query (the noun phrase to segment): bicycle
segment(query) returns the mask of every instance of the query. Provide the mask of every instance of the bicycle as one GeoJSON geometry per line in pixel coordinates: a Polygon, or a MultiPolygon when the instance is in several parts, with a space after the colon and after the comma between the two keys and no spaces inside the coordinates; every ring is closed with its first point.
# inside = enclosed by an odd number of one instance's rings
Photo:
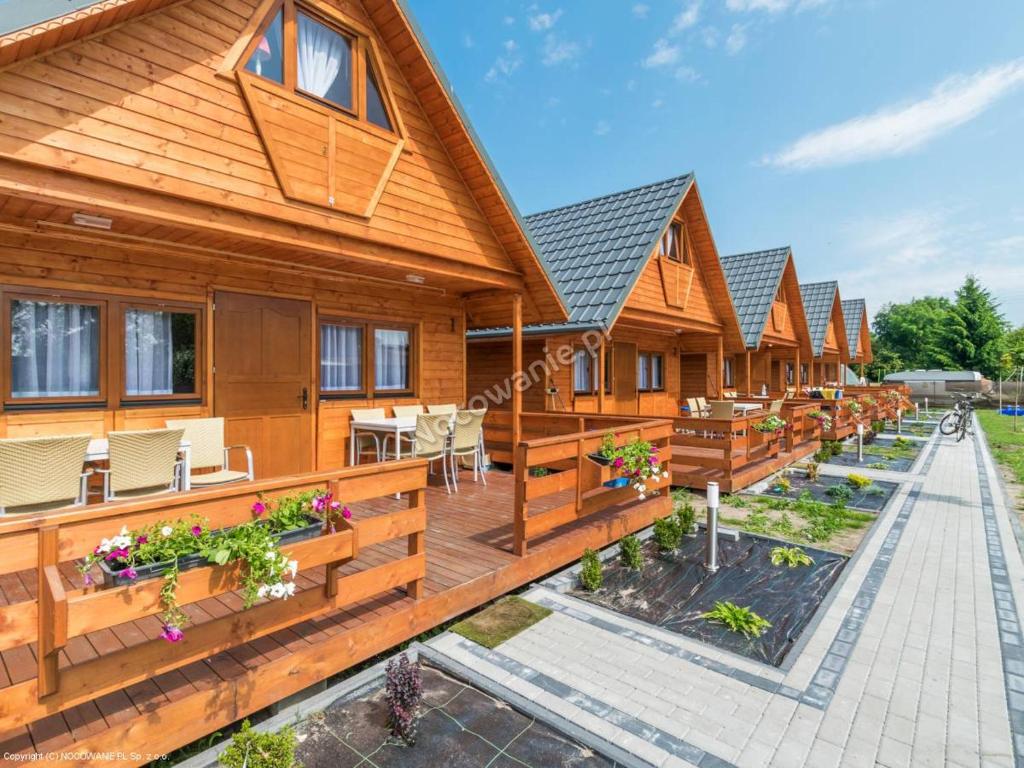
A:
{"type": "Polygon", "coordinates": [[[957,442],[961,441],[967,436],[973,417],[974,407],[973,402],[976,396],[956,394],[953,408],[945,414],[940,421],[939,426],[940,433],[947,436],[956,435],[957,442]]]}

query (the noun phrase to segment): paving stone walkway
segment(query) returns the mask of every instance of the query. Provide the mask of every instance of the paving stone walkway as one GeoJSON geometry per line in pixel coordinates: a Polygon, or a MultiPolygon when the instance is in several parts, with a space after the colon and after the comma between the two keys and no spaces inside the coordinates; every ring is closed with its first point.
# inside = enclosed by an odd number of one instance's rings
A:
{"type": "Polygon", "coordinates": [[[562,594],[557,578],[525,595],[553,609],[551,616],[491,651],[449,633],[430,642],[434,650],[633,755],[638,766],[885,766],[1024,766],[1024,644],[1019,615],[1024,567],[1010,527],[1005,500],[991,456],[982,439],[960,442],[933,436],[913,471],[898,477],[904,484],[850,563],[839,587],[780,670],[735,656],[562,594]]]}

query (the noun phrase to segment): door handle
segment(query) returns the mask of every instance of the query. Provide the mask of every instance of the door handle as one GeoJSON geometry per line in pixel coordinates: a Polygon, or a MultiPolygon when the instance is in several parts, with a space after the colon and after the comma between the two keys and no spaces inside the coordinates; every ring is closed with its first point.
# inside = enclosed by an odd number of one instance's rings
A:
{"type": "Polygon", "coordinates": [[[308,410],[309,402],[309,392],[307,387],[303,387],[301,395],[302,407],[303,410],[308,410]]]}

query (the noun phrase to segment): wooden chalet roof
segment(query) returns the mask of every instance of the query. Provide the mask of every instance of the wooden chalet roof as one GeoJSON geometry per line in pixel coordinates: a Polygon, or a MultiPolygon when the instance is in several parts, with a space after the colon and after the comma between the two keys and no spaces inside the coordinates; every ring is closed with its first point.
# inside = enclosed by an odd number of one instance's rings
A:
{"type": "Polygon", "coordinates": [[[722,257],[721,261],[735,309],[739,319],[745,345],[753,350],[759,347],[777,294],[785,273],[786,266],[792,255],[790,247],[778,248],[722,257]]]}
{"type": "MultiPolygon", "coordinates": [[[[563,322],[567,317],[564,302],[551,279],[519,213],[480,142],[404,0],[362,0],[362,4],[417,97],[420,104],[475,201],[516,270],[522,274],[525,289],[524,318],[527,322],[563,322]]],[[[185,0],[0,0],[0,67],[29,58],[102,31],[127,20],[180,3],[185,0]]],[[[487,325],[492,317],[507,317],[511,298],[486,295],[479,298],[480,310],[467,313],[487,325]]]]}
{"type": "MultiPolygon", "coordinates": [[[[524,332],[568,331],[610,327],[627,299],[665,228],[694,182],[693,173],[687,173],[673,178],[530,215],[525,218],[530,232],[569,311],[568,323],[530,325],[524,332]]],[[[501,336],[509,332],[503,327],[471,332],[472,337],[501,336]]]]}
{"type": "Polygon", "coordinates": [[[849,299],[841,302],[847,337],[851,355],[856,356],[859,352],[860,332],[863,320],[866,314],[866,303],[864,299],[849,299]]]}
{"type": "MultiPolygon", "coordinates": [[[[832,318],[833,308],[838,296],[838,283],[834,281],[824,281],[824,282],[801,284],[800,290],[811,339],[813,355],[818,358],[822,355],[827,334],[829,323],[832,318]]],[[[835,328],[836,335],[842,346],[846,346],[845,328],[835,328]]]]}

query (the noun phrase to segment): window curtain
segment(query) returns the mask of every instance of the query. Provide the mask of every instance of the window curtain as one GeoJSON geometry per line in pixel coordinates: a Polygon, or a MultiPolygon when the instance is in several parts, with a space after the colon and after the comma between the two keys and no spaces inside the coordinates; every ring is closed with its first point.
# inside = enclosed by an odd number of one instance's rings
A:
{"type": "Polygon", "coordinates": [[[329,324],[321,324],[321,389],[325,391],[358,391],[362,389],[362,328],[357,326],[345,326],[329,324]]]}
{"type": "Polygon", "coordinates": [[[11,302],[11,389],[14,398],[99,396],[99,353],[100,335],[99,308],[95,306],[35,301],[16,300],[11,302]]]}
{"type": "Polygon", "coordinates": [[[575,351],[575,356],[573,372],[574,392],[591,392],[593,388],[593,379],[591,363],[593,359],[587,350],[580,349],[575,351]]]}
{"type": "Polygon", "coordinates": [[[658,390],[662,389],[664,385],[663,380],[663,357],[660,355],[651,355],[651,389],[658,390]]]}
{"type": "MultiPolygon", "coordinates": [[[[327,96],[340,73],[344,73],[346,85],[351,69],[349,43],[345,38],[303,14],[298,14],[297,42],[298,83],[300,89],[322,98],[327,96]]],[[[352,88],[346,87],[343,92],[350,94],[352,88]]],[[[351,106],[346,100],[345,106],[351,106]]]]}
{"type": "Polygon", "coordinates": [[[648,354],[640,354],[638,357],[638,389],[642,391],[651,390],[651,382],[649,374],[650,370],[648,362],[650,358],[648,354]]]}
{"type": "Polygon", "coordinates": [[[130,309],[125,312],[125,391],[128,396],[151,395],[168,395],[173,393],[173,353],[171,313],[136,309],[130,309]]]}
{"type": "Polygon", "coordinates": [[[408,375],[409,351],[409,332],[400,330],[379,329],[375,330],[375,390],[404,390],[409,388],[408,375]]]}

